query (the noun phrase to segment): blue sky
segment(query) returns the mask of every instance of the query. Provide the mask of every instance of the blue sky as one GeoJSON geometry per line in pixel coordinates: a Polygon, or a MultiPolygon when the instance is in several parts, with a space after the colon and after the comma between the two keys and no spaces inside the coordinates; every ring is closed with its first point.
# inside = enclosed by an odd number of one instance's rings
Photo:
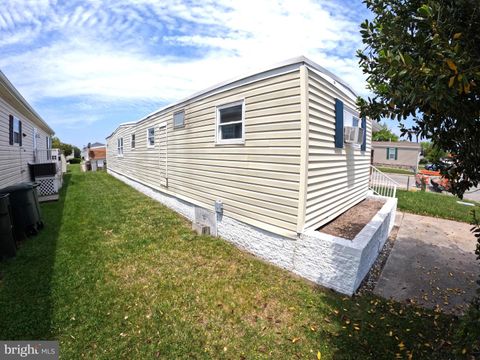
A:
{"type": "Polygon", "coordinates": [[[345,79],[358,93],[366,95],[364,76],[359,69],[355,53],[362,45],[358,31],[360,22],[370,15],[360,1],[260,0],[177,1],[173,0],[60,1],[50,0],[3,0],[0,16],[0,68],[24,96],[53,128],[62,141],[80,146],[96,141],[101,141],[122,122],[136,120],[161,107],[219,82],[289,58],[305,55],[345,79]]]}

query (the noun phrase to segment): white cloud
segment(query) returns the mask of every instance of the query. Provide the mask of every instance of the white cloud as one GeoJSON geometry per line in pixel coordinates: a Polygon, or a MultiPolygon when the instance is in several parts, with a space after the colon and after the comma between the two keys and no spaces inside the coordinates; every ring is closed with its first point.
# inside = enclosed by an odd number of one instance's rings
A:
{"type": "MultiPolygon", "coordinates": [[[[0,66],[28,99],[36,102],[47,98],[86,97],[115,101],[154,101],[160,103],[176,100],[221,81],[260,67],[303,54],[345,79],[358,92],[365,93],[363,76],[358,67],[354,52],[360,45],[357,23],[341,15],[343,5],[338,5],[338,12],[330,2],[328,6],[308,0],[286,0],[238,1],[234,0],[206,1],[196,4],[173,0],[97,1],[83,1],[78,5],[60,5],[53,1],[10,1],[5,4],[0,19],[0,47],[14,44],[19,46],[0,58],[0,66]],[[183,52],[193,48],[197,57],[184,56],[183,52]]],[[[65,121],[76,122],[74,115],[65,121]]]]}

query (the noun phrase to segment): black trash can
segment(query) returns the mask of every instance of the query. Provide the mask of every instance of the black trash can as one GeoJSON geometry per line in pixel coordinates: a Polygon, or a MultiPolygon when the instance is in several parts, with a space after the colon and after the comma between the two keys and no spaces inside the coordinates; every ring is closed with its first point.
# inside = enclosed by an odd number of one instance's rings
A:
{"type": "Polygon", "coordinates": [[[13,234],[13,229],[10,212],[9,194],[4,194],[0,196],[0,259],[14,257],[16,254],[16,245],[15,240],[13,234]]]}
{"type": "Polygon", "coordinates": [[[0,190],[0,194],[9,194],[10,203],[13,221],[14,231],[18,238],[21,238],[24,234],[31,235],[35,235],[43,225],[36,190],[37,185],[34,183],[21,183],[19,184],[7,187],[0,190]]]}

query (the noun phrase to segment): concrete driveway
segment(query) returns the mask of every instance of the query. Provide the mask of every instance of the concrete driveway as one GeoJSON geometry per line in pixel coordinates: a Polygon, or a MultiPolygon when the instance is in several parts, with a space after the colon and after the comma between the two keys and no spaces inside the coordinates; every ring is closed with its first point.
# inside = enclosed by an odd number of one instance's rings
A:
{"type": "Polygon", "coordinates": [[[395,243],[375,288],[374,293],[385,298],[389,298],[451,313],[461,314],[475,294],[476,284],[479,274],[480,267],[474,253],[475,245],[475,238],[470,231],[470,224],[404,213],[395,243]]]}

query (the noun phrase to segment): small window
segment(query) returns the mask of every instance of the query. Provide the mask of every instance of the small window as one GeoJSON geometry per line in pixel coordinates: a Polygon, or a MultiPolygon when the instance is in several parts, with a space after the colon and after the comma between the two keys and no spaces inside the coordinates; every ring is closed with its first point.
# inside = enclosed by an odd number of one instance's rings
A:
{"type": "Polygon", "coordinates": [[[117,141],[117,156],[123,156],[123,138],[118,138],[117,141]]]}
{"type": "Polygon", "coordinates": [[[184,127],[185,113],[182,109],[182,111],[173,114],[173,120],[174,128],[184,127]]]}
{"type": "Polygon", "coordinates": [[[244,143],[244,100],[216,107],[216,115],[217,129],[216,140],[217,144],[235,144],[244,143]]]}
{"type": "Polygon", "coordinates": [[[155,129],[152,127],[147,130],[147,147],[154,147],[155,143],[155,129]]]}
{"type": "Polygon", "coordinates": [[[389,160],[396,160],[396,149],[395,147],[391,147],[392,148],[389,148],[388,154],[389,156],[388,155],[389,160]]]}
{"type": "Polygon", "coordinates": [[[20,121],[18,118],[14,117],[13,124],[13,140],[14,144],[20,144],[21,140],[21,130],[20,121]]]}
{"type": "Polygon", "coordinates": [[[135,134],[131,134],[131,148],[134,149],[135,147],[135,134]]]}
{"type": "Polygon", "coordinates": [[[344,106],[343,116],[344,120],[344,142],[352,144],[356,146],[360,146],[363,144],[364,136],[365,129],[361,128],[360,120],[358,116],[358,113],[344,106]]]}

